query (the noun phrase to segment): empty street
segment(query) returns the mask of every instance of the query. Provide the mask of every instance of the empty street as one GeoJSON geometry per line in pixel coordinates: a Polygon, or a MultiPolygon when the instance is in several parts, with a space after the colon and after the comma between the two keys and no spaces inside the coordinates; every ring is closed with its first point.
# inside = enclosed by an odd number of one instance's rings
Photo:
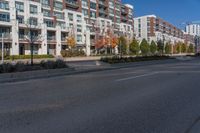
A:
{"type": "Polygon", "coordinates": [[[0,133],[195,133],[199,133],[200,105],[200,59],[196,58],[188,61],[174,61],[167,63],[157,63],[153,65],[144,65],[117,69],[106,71],[93,72],[81,74],[69,75],[44,79],[39,79],[17,82],[0,84],[0,133]]]}

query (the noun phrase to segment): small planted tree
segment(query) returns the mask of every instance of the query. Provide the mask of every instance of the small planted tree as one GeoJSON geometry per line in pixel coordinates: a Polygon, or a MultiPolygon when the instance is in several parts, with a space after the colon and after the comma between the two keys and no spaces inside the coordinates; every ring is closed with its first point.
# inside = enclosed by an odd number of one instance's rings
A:
{"type": "Polygon", "coordinates": [[[120,37],[118,43],[119,41],[119,46],[118,49],[119,47],[119,52],[123,54],[127,54],[127,41],[125,37],[123,36],[120,37]]]}
{"type": "Polygon", "coordinates": [[[159,53],[159,54],[163,54],[164,52],[164,44],[162,40],[159,40],[157,43],[157,49],[159,53]]]}
{"type": "Polygon", "coordinates": [[[150,46],[150,50],[151,54],[155,55],[157,51],[157,47],[156,43],[152,40],[150,46]]]}
{"type": "Polygon", "coordinates": [[[145,56],[149,54],[150,50],[150,47],[147,41],[145,40],[147,39],[143,39],[140,45],[140,48],[142,55],[146,55],[145,56]]]}
{"type": "Polygon", "coordinates": [[[181,43],[180,42],[175,45],[177,45],[176,48],[176,53],[181,53],[181,43]]]}
{"type": "Polygon", "coordinates": [[[187,44],[183,43],[181,45],[181,53],[186,53],[187,51],[187,44]]]}
{"type": "Polygon", "coordinates": [[[168,42],[165,46],[165,53],[167,54],[171,54],[172,52],[172,45],[169,43],[168,42]]]}
{"type": "Polygon", "coordinates": [[[130,52],[135,55],[138,55],[140,50],[140,48],[139,44],[136,39],[133,39],[129,46],[130,52]]]}
{"type": "Polygon", "coordinates": [[[188,48],[188,53],[194,53],[194,45],[192,44],[190,44],[188,48]]]}
{"type": "Polygon", "coordinates": [[[75,37],[73,36],[69,36],[66,41],[69,46],[71,49],[75,47],[76,43],[75,37]]]}

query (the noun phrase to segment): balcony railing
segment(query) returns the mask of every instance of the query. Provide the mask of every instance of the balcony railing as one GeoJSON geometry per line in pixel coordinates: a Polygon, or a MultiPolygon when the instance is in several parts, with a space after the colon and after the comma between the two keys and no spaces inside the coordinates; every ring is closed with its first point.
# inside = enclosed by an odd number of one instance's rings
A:
{"type": "Polygon", "coordinates": [[[68,5],[69,6],[76,8],[80,7],[79,6],[78,2],[73,0],[65,0],[65,1],[68,5]]]}
{"type": "Polygon", "coordinates": [[[50,41],[55,41],[56,39],[56,37],[54,36],[47,36],[47,40],[50,41]]]}

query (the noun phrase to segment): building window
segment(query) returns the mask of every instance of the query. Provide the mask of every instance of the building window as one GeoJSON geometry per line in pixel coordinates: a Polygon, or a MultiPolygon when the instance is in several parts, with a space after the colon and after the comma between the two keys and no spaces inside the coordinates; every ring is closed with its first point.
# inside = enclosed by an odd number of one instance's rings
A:
{"type": "Polygon", "coordinates": [[[88,7],[88,1],[86,0],[82,0],[82,6],[84,7],[88,7]]]}
{"type": "Polygon", "coordinates": [[[31,17],[29,20],[29,24],[32,25],[38,26],[36,25],[38,25],[38,21],[37,18],[35,18],[31,17]]]}
{"type": "Polygon", "coordinates": [[[96,3],[90,2],[90,8],[96,10],[96,3]]]}
{"type": "Polygon", "coordinates": [[[82,26],[81,25],[77,25],[77,32],[82,32],[82,26]]]}
{"type": "Polygon", "coordinates": [[[82,36],[81,35],[77,35],[77,42],[82,42],[82,36]]]}
{"type": "Polygon", "coordinates": [[[96,18],[96,12],[90,11],[90,17],[95,18],[96,18]]]}
{"type": "Polygon", "coordinates": [[[81,15],[77,15],[77,22],[81,23],[82,22],[82,18],[81,15]]]}
{"type": "Polygon", "coordinates": [[[44,16],[47,17],[51,17],[51,14],[49,10],[45,10],[43,9],[42,11],[44,16]]]}
{"type": "Polygon", "coordinates": [[[54,8],[57,10],[62,10],[63,8],[63,4],[61,2],[55,1],[54,4],[54,8]]]}
{"type": "Polygon", "coordinates": [[[20,16],[18,15],[17,17],[18,23],[23,24],[24,24],[24,16],[20,16]]]}
{"type": "Polygon", "coordinates": [[[82,9],[82,13],[84,16],[88,16],[88,10],[84,9],[82,9]]]}
{"type": "Polygon", "coordinates": [[[37,14],[37,6],[35,5],[30,5],[30,13],[33,14],[37,14]]]}
{"type": "Polygon", "coordinates": [[[54,15],[59,19],[64,19],[64,18],[63,14],[58,12],[54,12],[54,15]]]}
{"type": "Polygon", "coordinates": [[[68,15],[69,21],[73,21],[73,14],[72,13],[68,13],[68,15]]]}
{"type": "Polygon", "coordinates": [[[10,22],[10,14],[8,13],[0,13],[0,21],[10,22]]]}
{"type": "Polygon", "coordinates": [[[6,1],[0,1],[0,9],[9,10],[9,3],[6,1]]]}
{"type": "Polygon", "coordinates": [[[54,27],[54,22],[52,20],[48,20],[46,19],[45,18],[44,23],[46,23],[47,27],[54,27]]]}
{"type": "Polygon", "coordinates": [[[50,7],[50,0],[42,0],[41,4],[42,2],[42,6],[46,7],[50,7]]]}
{"type": "Polygon", "coordinates": [[[15,2],[15,6],[17,11],[22,12],[24,12],[24,3],[20,2],[15,2]]]}

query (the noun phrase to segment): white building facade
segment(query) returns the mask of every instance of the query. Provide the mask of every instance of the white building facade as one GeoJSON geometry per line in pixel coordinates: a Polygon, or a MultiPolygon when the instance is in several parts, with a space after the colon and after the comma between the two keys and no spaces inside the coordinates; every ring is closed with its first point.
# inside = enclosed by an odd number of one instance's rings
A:
{"type": "Polygon", "coordinates": [[[93,0],[86,1],[84,0],[19,0],[0,0],[0,36],[2,33],[4,34],[5,50],[8,55],[30,55],[30,43],[33,43],[34,54],[44,55],[49,54],[59,56],[62,49],[63,50],[68,49],[68,45],[66,39],[72,32],[75,36],[76,42],[76,46],[82,49],[88,53],[87,47],[91,45],[92,47],[96,34],[97,25],[101,31],[110,25],[113,27],[113,31],[119,31],[125,33],[131,37],[133,36],[133,7],[130,5],[122,5],[119,1],[115,0],[109,0],[103,1],[107,4],[106,6],[99,1],[93,0]],[[121,18],[124,13],[125,18],[121,18]],[[124,11],[120,12],[123,7],[124,11]],[[102,9],[107,12],[101,11],[102,9]],[[87,1],[87,4],[83,3],[87,1]],[[86,36],[89,34],[89,37],[86,36]]]}

